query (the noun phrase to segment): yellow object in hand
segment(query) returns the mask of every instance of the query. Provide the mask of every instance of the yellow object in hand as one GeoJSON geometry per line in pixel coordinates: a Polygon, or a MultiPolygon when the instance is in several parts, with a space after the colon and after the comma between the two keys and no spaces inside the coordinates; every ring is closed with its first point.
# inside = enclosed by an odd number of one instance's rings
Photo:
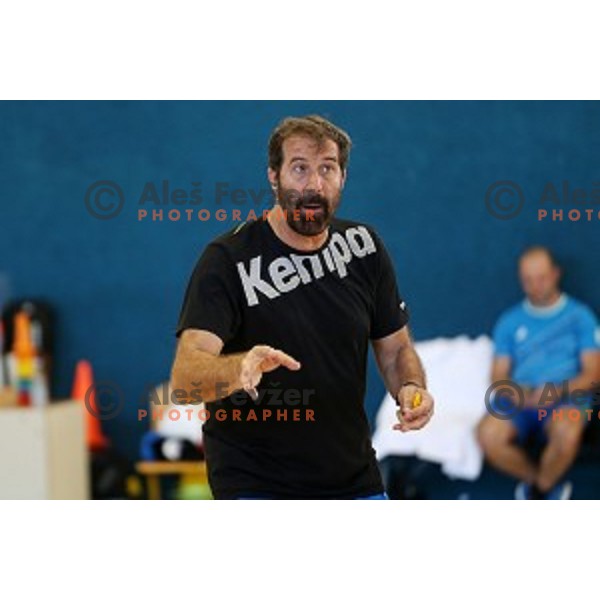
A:
{"type": "Polygon", "coordinates": [[[421,393],[417,391],[413,397],[412,406],[413,409],[418,407],[420,406],[422,402],[421,393]]]}

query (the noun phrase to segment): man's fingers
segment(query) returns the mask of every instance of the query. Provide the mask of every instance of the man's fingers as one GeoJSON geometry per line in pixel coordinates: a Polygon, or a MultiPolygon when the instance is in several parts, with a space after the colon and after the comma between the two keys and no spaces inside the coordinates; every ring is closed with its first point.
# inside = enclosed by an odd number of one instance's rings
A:
{"type": "Polygon", "coordinates": [[[413,421],[427,415],[431,412],[431,405],[426,406],[422,404],[420,407],[404,411],[403,414],[404,419],[408,421],[413,421]]]}
{"type": "Polygon", "coordinates": [[[258,394],[255,387],[257,383],[257,377],[252,377],[252,373],[248,370],[243,370],[240,379],[242,385],[242,389],[250,395],[252,399],[256,400],[258,398],[258,394]]]}
{"type": "Polygon", "coordinates": [[[284,366],[292,370],[298,370],[301,366],[300,362],[293,358],[293,357],[282,351],[268,346],[260,345],[262,346],[255,346],[250,353],[253,359],[257,361],[257,364],[261,364],[264,361],[268,361],[278,366],[284,366]]]}
{"type": "Polygon", "coordinates": [[[393,425],[393,430],[398,430],[404,432],[418,430],[425,426],[429,421],[432,415],[431,413],[410,421],[404,420],[400,422],[393,425]]]}
{"type": "Polygon", "coordinates": [[[244,391],[249,394],[252,399],[256,400],[258,397],[256,386],[260,380],[260,373],[257,368],[257,366],[250,360],[245,364],[243,364],[240,376],[240,382],[244,391]]]}
{"type": "Polygon", "coordinates": [[[419,391],[418,402],[415,404],[415,398],[418,394],[412,394],[403,402],[403,418],[407,421],[411,421],[427,415],[433,410],[433,401],[430,395],[425,391],[419,391]]]}
{"type": "Polygon", "coordinates": [[[410,423],[412,424],[404,423],[398,423],[392,426],[393,430],[404,432],[415,431],[419,430],[426,425],[427,421],[423,421],[422,423],[410,423]]]}
{"type": "Polygon", "coordinates": [[[393,429],[399,431],[406,432],[420,429],[428,423],[433,414],[433,400],[427,392],[423,391],[421,394],[421,401],[415,405],[414,400],[414,394],[404,398],[403,404],[407,407],[397,411],[398,423],[393,425],[393,429]]]}
{"type": "Polygon", "coordinates": [[[426,425],[429,421],[431,417],[431,415],[425,415],[409,423],[408,425],[411,429],[415,430],[420,429],[426,425]]]}
{"type": "Polygon", "coordinates": [[[289,355],[279,350],[266,346],[255,346],[246,356],[242,364],[242,368],[240,376],[240,380],[243,390],[250,395],[255,400],[259,397],[256,388],[262,377],[262,373],[271,371],[280,366],[284,366],[291,370],[298,370],[301,366],[299,362],[289,355]]]}
{"type": "Polygon", "coordinates": [[[244,390],[252,399],[253,400],[257,400],[258,397],[258,393],[255,387],[249,386],[244,386],[244,390]]]}
{"type": "Polygon", "coordinates": [[[300,362],[295,359],[289,355],[279,350],[273,350],[269,357],[276,361],[279,365],[284,366],[291,370],[299,370],[301,366],[300,362]]]}

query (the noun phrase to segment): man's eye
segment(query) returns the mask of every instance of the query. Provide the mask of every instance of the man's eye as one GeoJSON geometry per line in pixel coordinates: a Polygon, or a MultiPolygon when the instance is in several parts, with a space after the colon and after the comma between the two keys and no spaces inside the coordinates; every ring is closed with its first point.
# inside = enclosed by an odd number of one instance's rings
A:
{"type": "Polygon", "coordinates": [[[338,173],[338,168],[337,164],[333,164],[329,163],[331,164],[326,164],[321,166],[321,173],[325,176],[332,175],[338,173]]]}
{"type": "Polygon", "coordinates": [[[306,169],[305,165],[298,165],[294,166],[294,171],[297,173],[301,173],[305,172],[306,169]]]}

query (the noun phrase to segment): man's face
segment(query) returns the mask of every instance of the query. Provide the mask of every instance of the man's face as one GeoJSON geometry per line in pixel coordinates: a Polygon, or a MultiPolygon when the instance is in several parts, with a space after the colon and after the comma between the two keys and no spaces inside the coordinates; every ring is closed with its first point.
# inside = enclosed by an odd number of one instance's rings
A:
{"type": "Polygon", "coordinates": [[[551,261],[545,253],[541,252],[537,252],[526,256],[521,259],[519,269],[519,274],[523,290],[532,304],[538,306],[545,306],[551,303],[558,292],[560,273],[559,269],[553,265],[551,261]]]}
{"type": "Polygon", "coordinates": [[[283,162],[279,174],[269,168],[269,180],[277,186],[276,193],[277,201],[283,209],[287,210],[287,221],[290,228],[300,235],[315,236],[323,232],[329,224],[340,202],[341,192],[346,177],[339,164],[339,151],[337,145],[333,140],[327,139],[320,145],[313,139],[305,136],[298,135],[290,137],[283,142],[283,162]],[[299,211],[299,218],[295,218],[295,210],[299,211]]]}

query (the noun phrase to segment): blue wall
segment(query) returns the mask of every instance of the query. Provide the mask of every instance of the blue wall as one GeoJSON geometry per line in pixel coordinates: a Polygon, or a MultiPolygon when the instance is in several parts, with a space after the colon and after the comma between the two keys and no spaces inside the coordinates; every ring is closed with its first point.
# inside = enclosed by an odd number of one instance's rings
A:
{"type": "MultiPolygon", "coordinates": [[[[214,185],[225,180],[232,187],[266,189],[266,143],[273,125],[285,115],[320,112],[348,130],[355,142],[340,216],[370,222],[380,232],[394,257],[401,291],[410,305],[416,339],[489,332],[499,312],[520,298],[514,260],[526,244],[543,243],[554,249],[566,268],[565,288],[600,311],[600,288],[596,278],[600,255],[599,222],[537,222],[537,202],[546,181],[588,189],[600,179],[600,103],[540,102],[2,102],[0,108],[0,271],[10,278],[13,295],[48,299],[58,311],[56,395],[68,395],[75,361],[84,356],[92,361],[97,379],[116,382],[125,392],[129,404],[118,418],[103,425],[118,449],[135,458],[139,436],[148,425],[137,421],[138,402],[144,388],[167,377],[174,350],[173,332],[187,278],[206,241],[231,226],[231,222],[137,222],[138,199],[146,182],[170,181],[171,186],[190,190],[193,182],[201,181],[205,208],[215,211],[214,185]],[[98,221],[87,213],[83,200],[88,185],[97,180],[113,180],[122,187],[127,203],[114,220],[98,221]],[[513,180],[521,185],[527,199],[519,217],[505,221],[494,219],[485,208],[485,189],[496,180],[513,180]]],[[[372,416],[384,390],[372,366],[367,407],[372,416]]]]}

